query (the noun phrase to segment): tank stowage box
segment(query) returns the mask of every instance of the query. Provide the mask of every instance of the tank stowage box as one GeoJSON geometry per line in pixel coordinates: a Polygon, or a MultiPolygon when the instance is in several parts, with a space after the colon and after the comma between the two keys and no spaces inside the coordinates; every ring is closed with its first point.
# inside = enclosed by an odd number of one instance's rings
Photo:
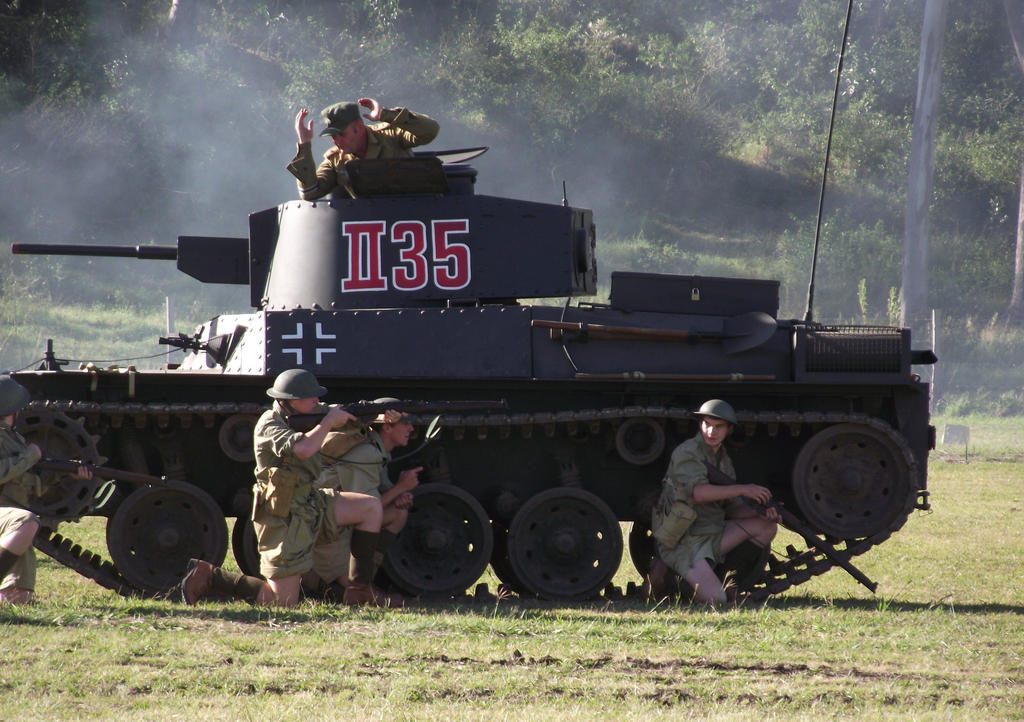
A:
{"type": "Polygon", "coordinates": [[[779,282],[768,280],[742,279],[627,272],[612,272],[610,303],[613,307],[627,311],[653,311],[665,313],[681,313],[711,315],[732,315],[756,310],[777,318],[779,303],[779,282]]]}

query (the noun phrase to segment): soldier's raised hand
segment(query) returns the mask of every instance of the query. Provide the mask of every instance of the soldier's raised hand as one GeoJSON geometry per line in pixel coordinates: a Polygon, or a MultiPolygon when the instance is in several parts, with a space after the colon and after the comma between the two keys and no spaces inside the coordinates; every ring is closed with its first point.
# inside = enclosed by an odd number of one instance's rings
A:
{"type": "Polygon", "coordinates": [[[357,101],[359,105],[369,109],[370,113],[364,114],[364,117],[372,121],[379,121],[382,107],[377,100],[370,98],[361,98],[357,101]]]}
{"type": "Polygon", "coordinates": [[[295,118],[295,129],[299,144],[308,143],[312,142],[313,132],[313,120],[311,117],[307,123],[306,118],[310,113],[307,108],[300,109],[295,118]]]}

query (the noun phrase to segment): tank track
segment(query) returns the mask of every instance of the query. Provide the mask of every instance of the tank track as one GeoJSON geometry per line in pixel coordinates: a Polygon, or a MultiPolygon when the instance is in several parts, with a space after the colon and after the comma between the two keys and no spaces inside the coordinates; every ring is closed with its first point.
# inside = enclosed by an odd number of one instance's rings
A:
{"type": "MultiPolygon", "coordinates": [[[[692,411],[678,407],[638,406],[512,414],[446,414],[442,420],[457,442],[468,433],[482,439],[493,433],[505,439],[516,430],[525,439],[537,432],[553,438],[560,430],[572,436],[601,433],[602,423],[620,423],[628,419],[640,417],[670,421],[683,425],[693,421],[692,411]]],[[[826,412],[754,412],[737,410],[737,420],[749,436],[764,430],[771,436],[796,433],[803,425],[825,426],[843,423],[863,424],[883,433],[902,453],[910,470],[914,492],[906,501],[902,511],[887,528],[871,536],[848,540],[829,540],[839,554],[853,559],[886,540],[901,527],[915,508],[927,508],[919,498],[925,495],[916,461],[906,441],[886,422],[866,414],[826,412]]],[[[73,415],[106,417],[115,428],[126,422],[143,429],[150,421],[165,429],[174,418],[183,426],[190,425],[196,416],[208,427],[213,428],[217,417],[238,414],[259,415],[266,407],[252,403],[151,404],[134,402],[127,403],[63,402],[33,403],[37,407],[73,415]]],[[[797,548],[788,546],[783,557],[772,550],[763,576],[748,588],[752,600],[759,601],[823,574],[837,565],[814,547],[797,548]]],[[[144,592],[132,586],[111,563],[54,532],[45,535],[43,530],[36,539],[36,547],[63,565],[124,596],[144,596],[144,592]]],[[[417,425],[429,423],[429,417],[421,416],[413,419],[417,425]]]]}
{"type": "Polygon", "coordinates": [[[33,543],[34,547],[64,566],[108,589],[124,597],[141,596],[143,593],[126,580],[112,563],[105,560],[97,554],[84,549],[59,533],[55,530],[43,527],[39,530],[33,543]]]}

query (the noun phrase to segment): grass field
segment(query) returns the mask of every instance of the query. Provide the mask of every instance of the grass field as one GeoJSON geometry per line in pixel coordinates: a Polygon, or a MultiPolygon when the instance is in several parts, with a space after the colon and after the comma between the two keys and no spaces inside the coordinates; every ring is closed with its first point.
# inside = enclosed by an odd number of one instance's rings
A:
{"type": "MultiPolygon", "coordinates": [[[[967,463],[962,448],[942,446],[932,454],[929,482],[933,511],[915,513],[894,538],[856,561],[880,586],[875,596],[837,569],[769,601],[766,608],[718,612],[677,606],[649,608],[631,600],[568,607],[518,599],[416,606],[397,612],[309,604],[292,611],[256,609],[243,604],[208,603],[192,609],[167,601],[123,599],[42,558],[37,603],[25,609],[0,608],[2,670],[0,683],[3,717],[15,704],[20,716],[48,719],[387,719],[391,720],[532,719],[676,719],[683,717],[726,719],[1024,719],[1024,588],[1021,559],[1024,543],[1024,420],[938,419],[940,438],[944,422],[972,426],[967,463]]],[[[101,548],[103,528],[92,520],[61,531],[101,548]]],[[[640,578],[626,561],[615,580],[620,586],[640,578]]]]}

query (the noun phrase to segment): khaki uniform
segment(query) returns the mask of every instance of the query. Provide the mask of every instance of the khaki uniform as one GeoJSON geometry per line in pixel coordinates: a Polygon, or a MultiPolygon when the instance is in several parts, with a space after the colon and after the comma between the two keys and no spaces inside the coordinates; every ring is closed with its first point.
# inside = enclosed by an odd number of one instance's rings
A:
{"type": "Polygon", "coordinates": [[[681,502],[690,506],[695,513],[694,521],[675,547],[669,547],[656,539],[657,552],[665,563],[682,577],[701,559],[708,558],[712,567],[725,559],[720,547],[728,512],[734,507],[734,500],[725,500],[698,504],[694,502],[693,491],[698,484],[708,483],[705,461],[718,468],[731,477],[735,478],[735,469],[726,451],[721,446],[717,456],[699,434],[676,447],[672,454],[658,503],[659,509],[666,517],[673,502],[681,502]]]}
{"type": "MultiPolygon", "coordinates": [[[[439,131],[439,124],[429,116],[411,113],[407,108],[381,109],[381,123],[367,127],[368,144],[365,157],[370,159],[412,157],[411,148],[429,143],[436,137],[439,131]]],[[[344,167],[346,161],[356,159],[355,155],[344,152],[334,145],[326,152],[319,166],[315,166],[310,143],[302,143],[287,168],[296,178],[301,200],[315,200],[329,194],[340,186],[351,196],[355,196],[348,182],[344,167]]]]}
{"type": "MultiPolygon", "coordinates": [[[[387,467],[391,460],[391,453],[386,451],[377,431],[369,430],[365,440],[354,447],[336,461],[323,456],[324,467],[317,484],[321,488],[371,495],[379,499],[393,484],[388,476],[387,467]]],[[[323,581],[330,582],[347,576],[351,542],[352,527],[345,527],[339,531],[339,539],[335,542],[315,547],[313,570],[323,581]]]]}
{"type": "MultiPolygon", "coordinates": [[[[275,401],[272,409],[261,415],[254,429],[254,444],[256,460],[256,483],[254,487],[253,521],[260,555],[260,572],[266,578],[281,578],[301,574],[313,568],[313,548],[318,544],[337,541],[339,531],[335,519],[334,505],[337,500],[333,491],[316,488],[316,483],[321,471],[320,453],[316,453],[306,459],[295,457],[293,447],[304,435],[288,426],[280,403],[275,401]]],[[[322,405],[317,410],[326,413],[327,407],[322,405]]]]}
{"type": "MultiPolygon", "coordinates": [[[[26,509],[30,496],[41,494],[40,478],[28,470],[40,459],[40,455],[30,448],[26,440],[9,425],[0,422],[0,537],[17,530],[29,522],[40,522],[40,517],[26,509]]],[[[36,575],[36,562],[34,550],[30,547],[18,560],[12,569],[0,582],[0,590],[12,587],[34,591],[36,575]]]]}

